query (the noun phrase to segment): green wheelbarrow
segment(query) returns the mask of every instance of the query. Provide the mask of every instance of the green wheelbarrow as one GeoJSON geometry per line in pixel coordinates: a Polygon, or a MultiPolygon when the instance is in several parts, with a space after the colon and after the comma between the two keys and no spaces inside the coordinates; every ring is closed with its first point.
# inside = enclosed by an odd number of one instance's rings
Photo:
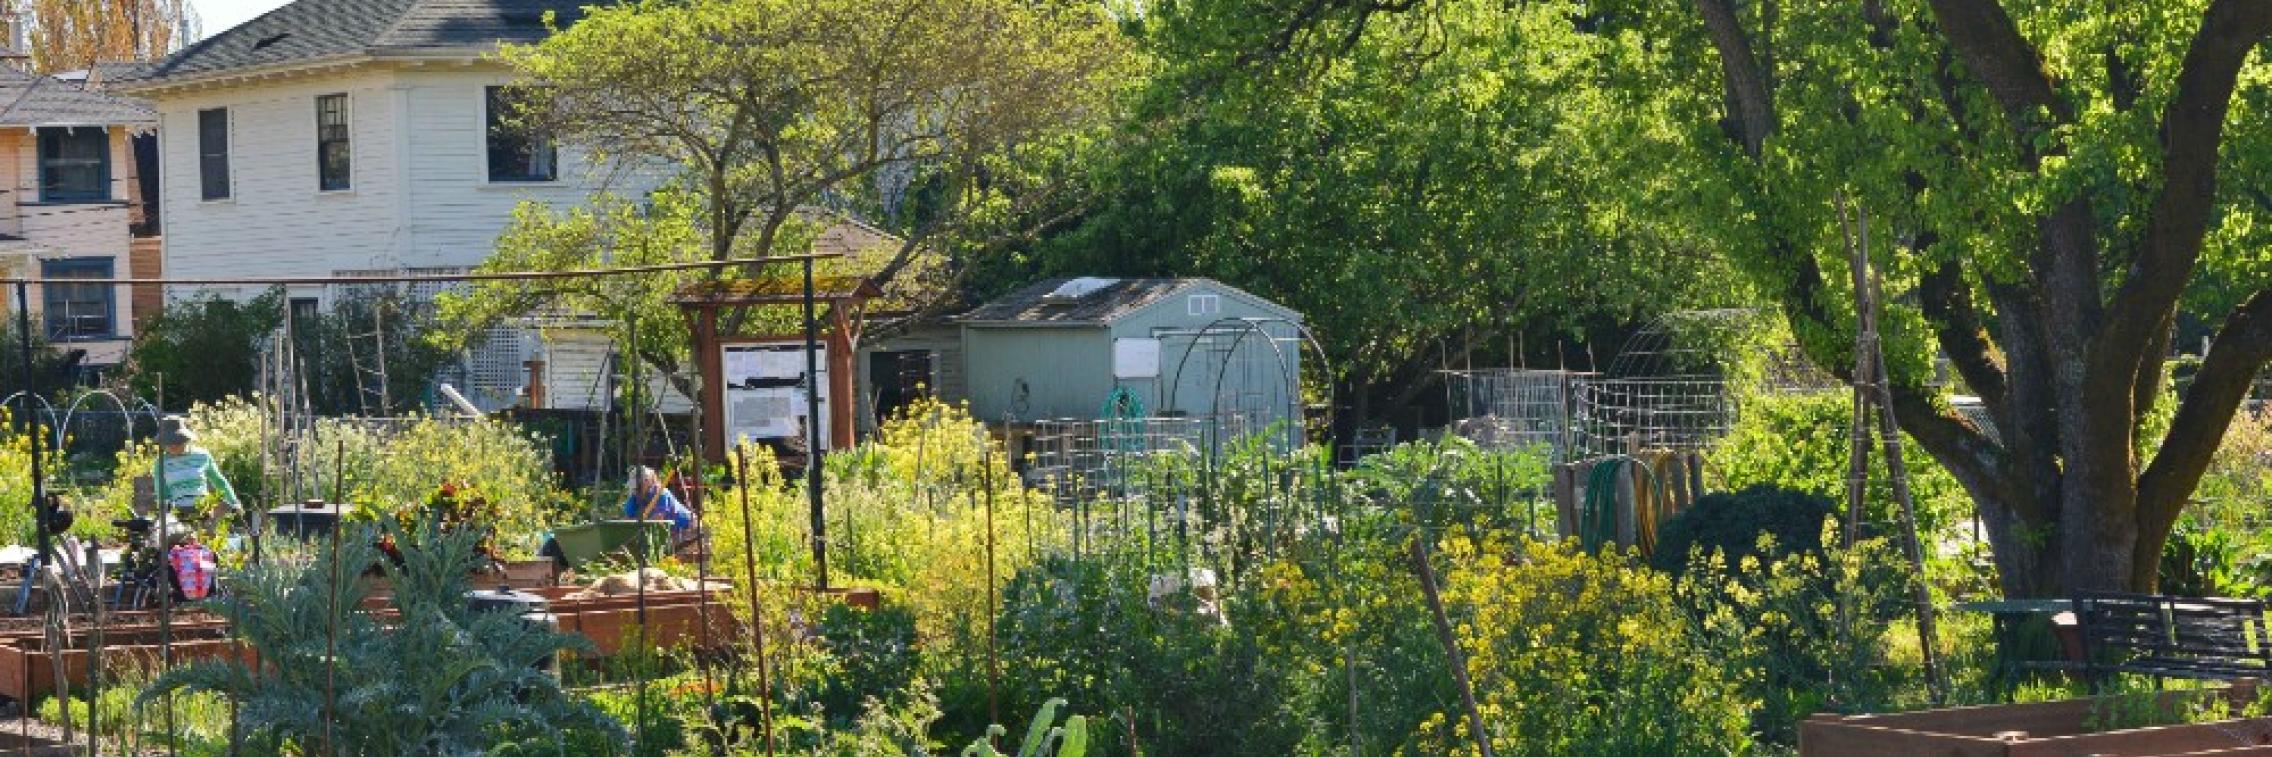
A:
{"type": "Polygon", "coordinates": [[[587,563],[610,553],[624,552],[644,547],[650,555],[666,554],[672,545],[669,521],[651,520],[645,521],[618,519],[558,528],[554,530],[553,537],[569,567],[580,568],[587,563]]]}

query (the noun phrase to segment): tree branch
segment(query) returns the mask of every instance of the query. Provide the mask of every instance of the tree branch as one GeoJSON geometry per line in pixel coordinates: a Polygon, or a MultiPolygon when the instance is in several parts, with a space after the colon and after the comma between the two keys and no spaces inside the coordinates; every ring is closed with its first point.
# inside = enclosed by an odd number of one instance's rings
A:
{"type": "Polygon", "coordinates": [[[2141,522],[2144,526],[2172,524],[2204,474],[2236,412],[2250,392],[2256,375],[2272,358],[2272,289],[2260,291],[2226,319],[2183,399],[2160,450],[2138,479],[2141,522]]]}
{"type": "Polygon", "coordinates": [[[1696,0],[1696,5],[1722,62],[1725,98],[1730,111],[1727,115],[1731,134],[1751,158],[1761,157],[1765,140],[1775,129],[1775,119],[1772,93],[1766,75],[1753,51],[1752,43],[1739,20],[1732,0],[1696,0]]]}
{"type": "MultiPolygon", "coordinates": [[[[1998,364],[1968,287],[1963,279],[1960,266],[1953,260],[1946,260],[1921,278],[1918,291],[1923,312],[1934,327],[1937,340],[1966,384],[1981,398],[1993,418],[2004,418],[2008,395],[2004,368],[1998,364]]],[[[1921,236],[1919,248],[1929,247],[1930,243],[1921,236]]]]}
{"type": "Polygon", "coordinates": [[[2038,116],[2038,111],[2045,111],[2061,122],[2072,117],[2058,96],[2033,47],[2021,35],[2014,21],[1996,0],[1931,0],[1930,5],[1942,33],[2013,120],[2021,124],[2023,137],[2046,125],[2038,116]]]}
{"type": "Polygon", "coordinates": [[[2272,33],[2272,3],[2261,0],[2216,0],[2209,8],[2179,71],[2176,94],[2164,114],[2161,129],[2163,186],[2154,201],[2142,253],[2132,263],[2109,308],[2116,315],[2092,347],[2094,369],[2114,369],[2148,346],[2190,281],[2214,208],[2220,146],[2238,73],[2256,45],[2272,33]]]}

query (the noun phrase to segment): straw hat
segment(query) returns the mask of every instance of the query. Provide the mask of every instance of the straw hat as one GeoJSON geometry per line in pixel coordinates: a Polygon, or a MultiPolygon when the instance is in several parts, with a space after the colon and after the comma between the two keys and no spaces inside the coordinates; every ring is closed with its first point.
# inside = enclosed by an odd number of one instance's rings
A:
{"type": "Polygon", "coordinates": [[[197,435],[188,427],[185,417],[177,415],[162,417],[156,439],[161,445],[184,445],[196,441],[197,435]]]}

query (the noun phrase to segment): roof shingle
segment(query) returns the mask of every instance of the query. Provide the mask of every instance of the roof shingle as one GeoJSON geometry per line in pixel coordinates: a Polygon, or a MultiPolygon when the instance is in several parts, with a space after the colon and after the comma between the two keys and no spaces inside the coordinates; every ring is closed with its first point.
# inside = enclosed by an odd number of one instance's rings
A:
{"type": "Polygon", "coordinates": [[[1009,323],[1104,324],[1165,298],[1184,287],[1209,280],[1196,278],[1118,278],[1069,303],[1052,302],[1048,295],[1073,279],[1055,278],[1040,281],[1002,296],[955,319],[964,323],[1009,323]]]}
{"type": "Polygon", "coordinates": [[[156,124],[155,114],[145,101],[88,90],[78,83],[24,73],[0,66],[0,126],[105,126],[116,125],[139,126],[156,124]]]}
{"type": "Polygon", "coordinates": [[[454,51],[483,52],[502,42],[527,43],[542,40],[547,32],[543,19],[547,12],[555,13],[559,24],[565,27],[581,17],[585,0],[298,0],[177,52],[136,76],[137,81],[150,82],[190,78],[236,70],[356,55],[382,56],[454,51]]]}

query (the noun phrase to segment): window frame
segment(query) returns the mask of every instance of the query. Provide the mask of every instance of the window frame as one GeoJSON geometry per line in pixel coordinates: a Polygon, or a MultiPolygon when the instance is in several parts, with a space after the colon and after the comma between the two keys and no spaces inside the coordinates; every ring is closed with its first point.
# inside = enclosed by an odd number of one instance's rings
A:
{"type": "Polygon", "coordinates": [[[316,96],[314,113],[317,179],[318,192],[346,192],[353,190],[353,152],[352,105],[347,93],[330,93],[316,96]],[[334,167],[330,160],[334,147],[338,152],[337,175],[333,173],[334,167]],[[327,124],[327,116],[335,116],[334,123],[327,124]],[[327,128],[333,129],[336,133],[327,133],[327,128]],[[335,103],[336,109],[328,108],[335,103]]]}
{"type": "Polygon", "coordinates": [[[510,85],[487,85],[482,88],[483,108],[483,123],[484,181],[493,184],[535,184],[556,183],[561,181],[558,142],[548,135],[524,129],[511,129],[501,122],[499,107],[510,85]],[[500,173],[499,157],[502,153],[516,149],[522,154],[516,157],[528,168],[527,172],[517,175],[500,173]],[[542,161],[550,170],[540,175],[535,169],[540,162],[536,159],[539,151],[547,157],[542,161]],[[510,140],[515,144],[499,145],[504,140],[510,140]]]}
{"type": "MultiPolygon", "coordinates": [[[[51,340],[61,342],[96,341],[118,338],[118,299],[115,284],[67,284],[43,283],[41,287],[42,327],[51,340]],[[59,289],[77,290],[80,286],[99,292],[103,310],[102,330],[89,333],[63,333],[57,327],[57,317],[69,317],[68,307],[58,308],[59,289]]],[[[76,278],[71,271],[78,269],[90,274],[82,277],[93,279],[114,278],[116,262],[112,257],[59,257],[39,260],[43,279],[76,278]]]]}
{"type": "Polygon", "coordinates": [[[107,203],[114,201],[110,130],[106,127],[78,126],[57,126],[53,127],[37,127],[35,134],[35,175],[41,203],[53,204],[107,203]],[[96,189],[76,192],[56,192],[57,183],[50,180],[51,164],[68,160],[81,166],[85,165],[86,158],[65,158],[50,155],[51,137],[55,138],[56,152],[61,152],[61,139],[78,138],[84,133],[92,133],[100,144],[99,155],[93,161],[98,179],[96,189]]]}
{"type": "Polygon", "coordinates": [[[231,162],[233,151],[233,136],[232,109],[226,106],[196,110],[197,123],[200,194],[202,201],[218,201],[232,199],[234,186],[231,162]],[[218,125],[218,140],[211,128],[218,125]]]}

